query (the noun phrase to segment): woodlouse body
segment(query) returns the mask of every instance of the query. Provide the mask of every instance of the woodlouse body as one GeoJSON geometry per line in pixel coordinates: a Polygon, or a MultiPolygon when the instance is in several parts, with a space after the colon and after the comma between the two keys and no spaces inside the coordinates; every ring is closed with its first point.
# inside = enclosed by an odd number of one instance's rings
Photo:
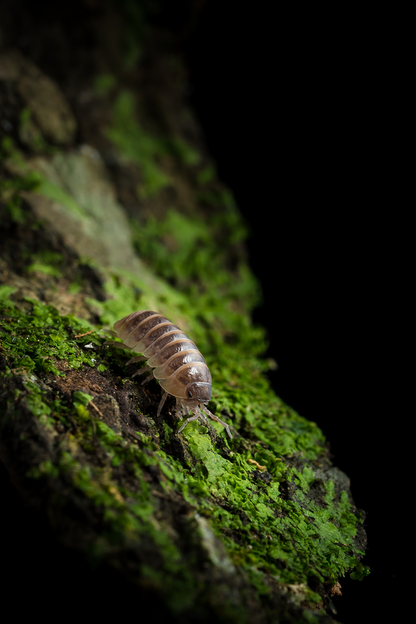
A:
{"type": "Polygon", "coordinates": [[[197,347],[186,334],[165,317],[156,312],[148,310],[141,310],[133,313],[116,322],[114,326],[114,332],[124,343],[112,342],[114,346],[130,349],[143,355],[129,360],[127,364],[144,360],[148,360],[148,365],[136,372],[133,377],[153,369],[149,377],[145,379],[144,384],[154,377],[159,380],[164,392],[158,408],[157,416],[159,416],[168,394],[176,396],[176,415],[181,419],[191,411],[195,414],[188,418],[179,430],[180,433],[190,421],[197,420],[207,423],[207,415],[224,426],[229,436],[232,437],[229,426],[209,411],[206,405],[212,397],[212,377],[205,360],[197,347]]]}

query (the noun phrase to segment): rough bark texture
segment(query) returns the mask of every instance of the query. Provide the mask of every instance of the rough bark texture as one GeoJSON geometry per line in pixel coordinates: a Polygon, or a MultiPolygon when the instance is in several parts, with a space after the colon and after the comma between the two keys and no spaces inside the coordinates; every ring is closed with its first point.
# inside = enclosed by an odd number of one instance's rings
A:
{"type": "Polygon", "coordinates": [[[366,543],[362,513],[354,507],[347,476],[332,465],[323,436],[316,425],[300,417],[274,395],[263,373],[272,363],[259,359],[265,344],[262,330],[252,326],[249,314],[259,295],[256,283],[247,266],[243,244],[245,229],[230,193],[219,181],[186,98],[186,75],[178,49],[179,34],[164,27],[163,12],[150,13],[145,2],[99,3],[72,2],[65,15],[54,15],[54,4],[44,13],[30,2],[3,3],[0,15],[1,190],[0,285],[0,457],[21,497],[52,527],[55,539],[110,575],[115,587],[122,577],[126,593],[158,619],[186,622],[333,622],[332,595],[340,593],[339,578],[352,571],[358,579],[368,572],[360,562],[366,543]],[[153,309],[167,316],[190,335],[206,358],[213,375],[213,398],[209,408],[230,424],[234,436],[231,442],[217,423],[206,427],[191,422],[179,436],[171,397],[159,419],[156,414],[161,392],[155,380],[143,387],[130,377],[138,365],[125,367],[130,354],[104,345],[105,336],[95,331],[138,309],[153,309]]]}

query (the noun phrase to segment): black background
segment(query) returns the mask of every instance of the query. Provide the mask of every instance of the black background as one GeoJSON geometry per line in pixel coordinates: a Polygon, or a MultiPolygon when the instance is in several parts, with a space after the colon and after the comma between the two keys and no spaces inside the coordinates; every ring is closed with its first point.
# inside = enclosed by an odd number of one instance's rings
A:
{"type": "Polygon", "coordinates": [[[187,61],[190,72],[191,99],[205,131],[207,143],[217,162],[220,178],[232,188],[239,208],[252,229],[248,244],[251,267],[262,284],[264,304],[254,312],[254,320],[267,328],[270,345],[267,355],[276,359],[280,368],[269,375],[277,394],[299,413],[318,424],[330,442],[334,464],[349,475],[355,504],[367,512],[368,551],[363,562],[371,567],[371,575],[361,582],[342,578],[343,598],[334,598],[338,619],[345,624],[363,622],[382,615],[383,621],[395,621],[405,580],[398,557],[403,545],[395,545],[398,522],[395,499],[396,482],[393,456],[401,451],[390,430],[392,419],[407,419],[401,391],[394,388],[394,371],[398,363],[391,350],[399,330],[393,308],[402,306],[397,291],[392,249],[396,244],[396,201],[391,201],[393,169],[391,149],[395,58],[392,32],[381,14],[348,11],[297,7],[281,10],[249,7],[236,9],[214,0],[204,3],[201,19],[187,45],[187,61]]]}

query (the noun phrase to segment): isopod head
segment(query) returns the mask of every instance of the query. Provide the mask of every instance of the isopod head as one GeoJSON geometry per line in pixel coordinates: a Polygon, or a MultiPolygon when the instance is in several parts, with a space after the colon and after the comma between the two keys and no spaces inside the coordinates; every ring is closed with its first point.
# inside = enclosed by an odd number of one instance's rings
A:
{"type": "Polygon", "coordinates": [[[186,387],[186,393],[187,397],[185,400],[189,407],[194,407],[194,404],[202,403],[206,403],[210,401],[212,396],[212,383],[197,382],[193,382],[186,387]]]}

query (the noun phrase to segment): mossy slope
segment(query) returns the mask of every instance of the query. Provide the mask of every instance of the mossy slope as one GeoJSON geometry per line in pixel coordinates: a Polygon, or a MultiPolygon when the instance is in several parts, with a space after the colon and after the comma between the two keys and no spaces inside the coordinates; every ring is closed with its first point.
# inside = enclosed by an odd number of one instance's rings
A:
{"type": "MultiPolygon", "coordinates": [[[[43,126],[38,99],[36,112],[15,115],[22,121],[16,136],[3,140],[2,245],[0,268],[1,396],[0,455],[25,499],[46,510],[59,540],[86,553],[93,563],[100,561],[119,570],[150,604],[160,600],[169,616],[180,621],[257,622],[330,622],[332,589],[340,578],[351,571],[356,579],[368,573],[360,561],[366,543],[362,517],[352,502],[347,476],[332,466],[323,436],[317,425],[298,415],[274,395],[264,374],[270,364],[260,358],[265,349],[265,332],[251,323],[250,312],[260,298],[258,286],[248,267],[242,243],[247,231],[229,192],[218,180],[211,162],[198,141],[189,142],[190,115],[180,107],[173,123],[166,112],[153,119],[137,96],[111,79],[95,76],[96,105],[105,108],[107,123],[91,141],[92,147],[73,145],[57,149],[56,144],[73,141],[72,111],[63,104],[60,110],[70,134],[58,132],[55,143],[43,126]],[[136,309],[152,309],[162,312],[190,335],[206,358],[213,376],[213,399],[208,407],[231,425],[234,437],[229,441],[221,425],[190,423],[180,436],[171,398],[159,419],[155,419],[161,391],[156,381],[142,388],[131,376],[135,366],[125,368],[129,353],[104,345],[105,337],[97,331],[136,309]],[[110,166],[99,152],[111,150],[110,166]]],[[[25,60],[19,57],[16,71],[5,78],[12,90],[25,60]]]]}

